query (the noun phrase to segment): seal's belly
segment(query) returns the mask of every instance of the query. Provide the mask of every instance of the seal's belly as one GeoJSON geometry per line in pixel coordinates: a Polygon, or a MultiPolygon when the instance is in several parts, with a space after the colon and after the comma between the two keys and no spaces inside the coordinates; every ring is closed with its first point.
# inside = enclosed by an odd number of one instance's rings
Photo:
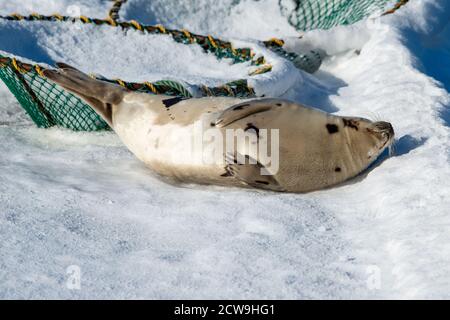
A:
{"type": "Polygon", "coordinates": [[[126,113],[116,115],[114,129],[124,143],[135,156],[158,174],[169,176],[188,182],[206,182],[217,183],[222,180],[221,175],[225,173],[223,151],[218,149],[217,140],[209,139],[206,133],[221,110],[199,113],[199,118],[195,120],[179,122],[175,121],[161,121],[161,113],[148,108],[129,107],[126,113]]]}
{"type": "Polygon", "coordinates": [[[204,180],[207,178],[220,177],[220,174],[224,173],[223,156],[223,152],[215,153],[214,143],[203,140],[205,129],[204,130],[205,122],[200,120],[191,125],[185,126],[181,126],[174,124],[159,126],[154,126],[147,135],[146,150],[145,154],[141,154],[141,159],[151,168],[161,174],[173,176],[182,180],[193,181],[204,180]]]}

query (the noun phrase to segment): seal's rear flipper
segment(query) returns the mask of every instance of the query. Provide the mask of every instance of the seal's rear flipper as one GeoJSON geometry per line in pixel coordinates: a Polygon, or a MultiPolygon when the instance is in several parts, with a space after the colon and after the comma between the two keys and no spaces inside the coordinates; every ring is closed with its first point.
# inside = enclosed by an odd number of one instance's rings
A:
{"type": "Polygon", "coordinates": [[[262,189],[280,192],[284,192],[285,191],[273,175],[262,175],[263,165],[250,158],[249,156],[245,156],[246,161],[242,164],[237,162],[237,157],[236,157],[228,153],[227,158],[226,175],[223,177],[233,177],[237,179],[244,184],[252,187],[262,189]]]}
{"type": "Polygon", "coordinates": [[[82,72],[64,63],[56,63],[59,69],[55,70],[50,70],[48,69],[44,71],[44,76],[69,91],[73,93],[85,101],[112,127],[112,106],[119,104],[122,100],[126,92],[125,89],[117,85],[94,79],[82,72]]]}

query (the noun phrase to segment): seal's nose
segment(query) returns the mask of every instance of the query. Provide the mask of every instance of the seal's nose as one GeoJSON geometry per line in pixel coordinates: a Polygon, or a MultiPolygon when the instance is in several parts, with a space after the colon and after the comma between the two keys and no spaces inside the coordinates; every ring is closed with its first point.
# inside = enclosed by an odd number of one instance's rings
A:
{"type": "Polygon", "coordinates": [[[390,137],[394,137],[395,134],[393,126],[388,122],[381,121],[379,122],[374,123],[374,126],[375,130],[381,133],[385,133],[390,137]]]}

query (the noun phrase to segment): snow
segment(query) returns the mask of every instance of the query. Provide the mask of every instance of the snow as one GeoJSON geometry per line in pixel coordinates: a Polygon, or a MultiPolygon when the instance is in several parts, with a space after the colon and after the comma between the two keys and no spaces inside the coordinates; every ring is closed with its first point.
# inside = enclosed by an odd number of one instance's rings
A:
{"type": "Polygon", "coordinates": [[[0,15],[7,15],[15,13],[23,15],[29,15],[33,13],[38,13],[42,15],[51,15],[56,13],[58,14],[77,17],[83,15],[94,18],[107,18],[109,10],[111,6],[111,2],[103,0],[80,0],[74,1],[62,0],[58,1],[54,0],[10,0],[8,1],[4,1],[0,6],[0,15]]]}
{"type": "Polygon", "coordinates": [[[155,0],[151,1],[141,0],[135,0],[124,3],[122,16],[126,19],[135,19],[146,24],[154,24],[159,23],[172,28],[185,28],[193,32],[205,34],[219,35],[224,38],[231,37],[235,39],[247,38],[265,40],[272,37],[298,36],[298,32],[290,25],[285,17],[281,15],[277,1],[271,0],[258,1],[246,0],[242,1],[230,0],[213,1],[209,0],[155,0]],[[270,12],[270,19],[267,18],[270,12]]]}
{"type": "MultiPolygon", "coordinates": [[[[190,28],[199,33],[215,35],[254,47],[274,63],[276,72],[250,78],[259,93],[291,99],[338,114],[363,116],[392,122],[397,134],[396,154],[379,162],[361,176],[340,187],[302,195],[282,194],[217,187],[172,185],[157,178],[132,156],[113,133],[77,133],[55,128],[36,129],[4,85],[0,86],[0,288],[0,298],[176,298],[278,299],[317,298],[413,298],[450,298],[450,160],[450,45],[449,2],[442,0],[412,1],[395,15],[325,31],[307,32],[301,40],[280,14],[276,0],[225,2],[212,6],[208,0],[172,1],[128,0],[122,16],[148,23],[161,22],[168,26],[190,28]],[[319,72],[313,75],[302,73],[280,58],[267,52],[251,39],[266,39],[273,36],[291,37],[287,44],[292,48],[321,47],[330,55],[319,72]],[[66,269],[72,265],[79,266],[81,273],[81,290],[69,290],[66,269]]],[[[45,64],[63,60],[90,72],[131,80],[181,79],[188,82],[212,84],[247,76],[249,65],[230,66],[227,61],[219,62],[195,47],[175,44],[169,38],[143,35],[106,27],[98,28],[73,24],[0,22],[0,50],[45,64]],[[26,45],[19,45],[18,39],[28,40],[26,45]]],[[[55,1],[15,1],[0,4],[0,12],[6,14],[24,7],[21,3],[33,4],[33,10],[45,13],[55,1]]],[[[77,1],[85,6],[84,15],[105,16],[111,3],[104,1],[77,1]]],[[[59,1],[54,10],[63,10],[76,1],[59,1]]]]}

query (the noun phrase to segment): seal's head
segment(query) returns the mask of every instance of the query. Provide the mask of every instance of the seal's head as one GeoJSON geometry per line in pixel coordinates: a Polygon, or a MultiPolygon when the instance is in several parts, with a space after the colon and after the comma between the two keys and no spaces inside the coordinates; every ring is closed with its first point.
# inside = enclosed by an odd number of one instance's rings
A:
{"type": "Polygon", "coordinates": [[[366,128],[367,132],[371,135],[375,142],[375,150],[378,150],[378,154],[382,152],[387,148],[391,146],[395,138],[395,134],[393,126],[389,122],[379,121],[371,123],[366,128]]]}
{"type": "Polygon", "coordinates": [[[359,118],[342,118],[344,130],[348,138],[349,144],[352,151],[352,157],[354,161],[363,164],[369,165],[379,157],[383,153],[385,149],[391,147],[394,140],[395,135],[393,127],[389,122],[380,121],[376,122],[373,122],[367,119],[359,118]]]}

